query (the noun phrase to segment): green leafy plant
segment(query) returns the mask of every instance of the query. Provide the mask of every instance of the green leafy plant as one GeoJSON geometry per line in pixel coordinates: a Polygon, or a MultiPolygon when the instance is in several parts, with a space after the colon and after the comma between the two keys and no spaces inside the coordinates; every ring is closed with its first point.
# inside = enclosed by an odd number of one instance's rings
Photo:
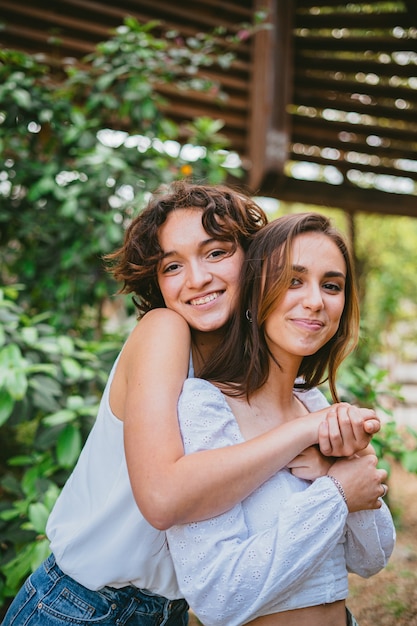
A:
{"type": "Polygon", "coordinates": [[[0,290],[0,405],[2,448],[0,456],[1,477],[0,482],[0,529],[2,536],[0,559],[0,603],[4,598],[15,594],[23,578],[41,562],[48,550],[48,542],[44,533],[47,518],[61,487],[75,463],[94,419],[110,365],[121,345],[121,340],[116,337],[89,342],[58,333],[49,323],[47,314],[30,318],[16,302],[19,290],[15,287],[0,290]]]}
{"type": "Polygon", "coordinates": [[[173,32],[164,32],[156,22],[141,24],[132,18],[127,18],[110,39],[98,45],[81,65],[70,64],[53,71],[30,56],[13,50],[0,50],[0,150],[4,158],[0,179],[0,276],[3,284],[25,283],[21,301],[31,313],[48,310],[53,311],[51,322],[62,330],[75,329],[87,333],[94,325],[96,334],[101,330],[108,296],[114,292],[115,285],[103,269],[102,256],[120,244],[126,224],[143,206],[150,192],[163,183],[185,177],[217,183],[242,173],[238,160],[231,164],[227,141],[221,133],[223,122],[205,117],[187,120],[181,125],[169,117],[169,95],[173,87],[182,93],[199,90],[220,101],[227,99],[221,85],[206,77],[203,71],[216,63],[225,68],[233,62],[235,45],[256,29],[256,22],[231,36],[220,30],[183,39],[173,32]]]}
{"type": "MultiPolygon", "coordinates": [[[[243,25],[232,36],[221,29],[183,39],[173,31],[165,32],[159,23],[140,24],[130,17],[80,65],[66,63],[52,69],[31,56],[14,50],[0,49],[0,151],[3,157],[0,169],[0,311],[0,431],[2,443],[0,454],[0,608],[16,593],[26,575],[40,563],[49,549],[44,527],[50,511],[81,450],[93,422],[109,369],[126,336],[122,327],[108,334],[106,310],[116,308],[111,298],[117,288],[103,267],[102,256],[122,243],[125,227],[159,185],[184,177],[218,183],[242,173],[237,156],[229,153],[221,119],[195,118],[178,125],[169,115],[169,97],[173,89],[186,95],[189,90],[202,91],[224,103],[227,99],[221,85],[206,77],[203,71],[215,64],[227,69],[235,58],[235,47],[252,34],[263,17],[255,14],[253,24],[243,25]]],[[[123,320],[132,311],[125,300],[123,320]]]]}
{"type": "Polygon", "coordinates": [[[369,363],[363,368],[349,362],[343,368],[340,378],[339,389],[342,399],[359,405],[373,408],[383,416],[389,418],[384,420],[380,431],[372,438],[372,444],[379,459],[379,464],[389,472],[393,461],[399,462],[407,471],[417,474],[417,431],[409,426],[400,428],[392,418],[393,412],[388,406],[403,401],[400,385],[388,381],[388,371],[379,367],[375,364],[369,363]]]}

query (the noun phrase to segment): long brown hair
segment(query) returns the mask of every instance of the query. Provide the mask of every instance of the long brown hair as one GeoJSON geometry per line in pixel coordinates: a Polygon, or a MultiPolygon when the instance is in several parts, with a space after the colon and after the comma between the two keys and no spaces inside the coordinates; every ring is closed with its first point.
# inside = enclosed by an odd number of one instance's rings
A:
{"type": "Polygon", "coordinates": [[[251,198],[241,191],[236,191],[225,185],[209,185],[193,184],[183,181],[177,181],[168,187],[161,187],[153,196],[146,207],[131,223],[126,231],[123,245],[117,250],[104,258],[108,263],[108,269],[118,281],[122,281],[123,285],[118,292],[135,294],[134,302],[140,316],[152,309],[166,306],[158,285],[157,274],[158,265],[162,257],[162,252],[158,238],[159,229],[172,211],[183,208],[201,210],[203,227],[210,236],[218,240],[232,241],[236,247],[241,246],[245,252],[255,233],[267,224],[268,219],[264,212],[251,198]]]}
{"type": "Polygon", "coordinates": [[[335,378],[337,370],[341,363],[357,344],[359,331],[359,305],[354,273],[352,256],[347,243],[341,233],[334,228],[327,217],[314,213],[284,215],[270,223],[255,236],[247,252],[247,256],[242,269],[241,288],[238,307],[231,321],[224,341],[221,346],[207,363],[200,375],[215,382],[228,385],[225,394],[249,397],[265,383],[268,377],[271,356],[266,342],[264,330],[265,321],[287,290],[292,277],[291,262],[291,253],[294,240],[300,234],[314,232],[326,235],[336,244],[343,256],[346,265],[345,304],[337,332],[323,347],[314,354],[303,358],[298,374],[303,379],[297,386],[304,389],[311,389],[328,379],[332,398],[337,402],[337,395],[335,378]]]}

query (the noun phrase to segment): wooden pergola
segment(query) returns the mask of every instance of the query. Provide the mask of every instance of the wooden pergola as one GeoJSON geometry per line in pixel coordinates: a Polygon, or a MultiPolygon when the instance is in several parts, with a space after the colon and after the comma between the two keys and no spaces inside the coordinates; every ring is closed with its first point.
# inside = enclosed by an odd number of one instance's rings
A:
{"type": "Polygon", "coordinates": [[[290,201],[340,208],[350,213],[358,211],[417,217],[417,4],[412,1],[379,2],[375,0],[342,2],[335,0],[183,0],[179,3],[168,0],[121,0],[116,4],[110,1],[76,0],[0,0],[0,46],[42,55],[47,62],[56,64],[66,57],[81,59],[99,42],[109,38],[111,33],[129,14],[142,22],[156,19],[186,35],[208,31],[221,24],[230,30],[245,21],[251,21],[255,10],[266,9],[272,26],[238,47],[232,68],[226,72],[212,68],[212,77],[219,80],[230,97],[223,106],[206,94],[183,94],[167,89],[172,116],[179,121],[201,115],[223,119],[231,149],[239,153],[247,173],[245,184],[252,193],[290,201]]]}

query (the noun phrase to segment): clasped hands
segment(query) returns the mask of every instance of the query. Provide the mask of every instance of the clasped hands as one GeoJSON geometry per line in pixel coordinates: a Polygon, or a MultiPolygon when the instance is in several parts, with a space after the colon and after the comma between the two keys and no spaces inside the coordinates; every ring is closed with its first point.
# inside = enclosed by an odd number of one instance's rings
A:
{"type": "Polygon", "coordinates": [[[371,409],[356,407],[347,403],[337,403],[315,414],[322,414],[323,418],[319,426],[317,445],[309,447],[291,461],[287,466],[296,477],[312,481],[322,476],[330,474],[339,480],[343,485],[348,502],[349,511],[380,508],[381,504],[380,497],[386,493],[387,488],[383,484],[387,477],[387,471],[377,468],[378,460],[370,443],[371,437],[380,430],[381,424],[375,412],[371,409]]]}

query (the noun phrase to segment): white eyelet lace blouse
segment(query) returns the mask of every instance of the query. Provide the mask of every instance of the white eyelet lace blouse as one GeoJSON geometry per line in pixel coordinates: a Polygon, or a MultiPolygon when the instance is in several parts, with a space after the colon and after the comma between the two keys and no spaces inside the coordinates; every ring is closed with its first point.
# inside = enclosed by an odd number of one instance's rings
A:
{"type": "MultiPolygon", "coordinates": [[[[204,626],[239,626],[258,616],[346,599],[348,592],[348,570],[368,578],[385,566],[394,546],[395,532],[389,511],[384,502],[381,509],[350,514],[337,488],[329,478],[323,477],[311,482],[294,477],[288,469],[282,469],[241,503],[222,515],[201,522],[175,526],[167,531],[168,542],[181,591],[204,626]]],[[[233,445],[243,441],[238,425],[222,393],[209,382],[199,379],[187,379],[178,405],[180,425],[186,454],[200,450],[233,445]]],[[[310,412],[323,408],[323,395],[313,390],[297,394],[310,412]]]]}

